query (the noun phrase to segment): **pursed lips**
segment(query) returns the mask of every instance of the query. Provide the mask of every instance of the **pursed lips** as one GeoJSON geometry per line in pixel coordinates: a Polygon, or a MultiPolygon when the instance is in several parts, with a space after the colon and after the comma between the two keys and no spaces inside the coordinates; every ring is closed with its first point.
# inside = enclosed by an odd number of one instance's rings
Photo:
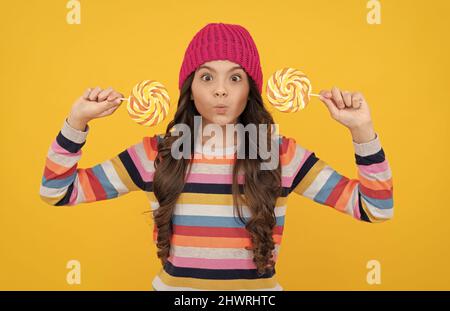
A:
{"type": "Polygon", "coordinates": [[[216,105],[212,108],[214,109],[216,113],[220,114],[224,114],[226,113],[228,109],[226,105],[220,104],[218,105],[216,105]]]}

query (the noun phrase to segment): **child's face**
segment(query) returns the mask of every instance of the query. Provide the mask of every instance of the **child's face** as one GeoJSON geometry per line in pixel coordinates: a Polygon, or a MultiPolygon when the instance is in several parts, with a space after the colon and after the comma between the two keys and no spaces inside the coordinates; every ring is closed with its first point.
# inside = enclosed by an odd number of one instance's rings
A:
{"type": "Polygon", "coordinates": [[[247,75],[243,68],[239,65],[233,62],[226,60],[217,60],[204,63],[196,70],[194,78],[191,87],[192,94],[196,109],[202,116],[203,124],[214,123],[223,126],[227,124],[235,124],[237,119],[244,110],[246,106],[249,93],[249,83],[247,75]]]}

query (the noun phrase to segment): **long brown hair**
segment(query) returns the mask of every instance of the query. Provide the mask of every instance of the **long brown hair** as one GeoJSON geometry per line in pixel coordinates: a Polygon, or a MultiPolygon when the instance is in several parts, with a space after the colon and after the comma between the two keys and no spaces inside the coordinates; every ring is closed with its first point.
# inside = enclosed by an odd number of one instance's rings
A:
{"type": "MultiPolygon", "coordinates": [[[[274,209],[276,200],[281,194],[281,169],[279,161],[275,170],[260,170],[260,165],[264,160],[259,155],[259,145],[257,157],[248,157],[250,139],[247,134],[241,147],[245,147],[245,158],[238,157],[234,163],[232,189],[233,203],[238,213],[239,218],[244,224],[251,237],[252,247],[246,249],[253,251],[253,259],[259,274],[264,274],[269,268],[271,272],[275,264],[272,255],[275,245],[272,234],[276,223],[276,219],[274,209]],[[251,213],[251,217],[245,222],[242,216],[242,204],[246,205],[251,213]],[[238,184],[238,173],[243,173],[244,177],[244,184],[238,184]]],[[[157,228],[157,254],[163,265],[167,262],[170,252],[170,241],[172,233],[172,223],[171,219],[174,212],[176,202],[185,186],[185,179],[189,173],[194,151],[194,135],[191,135],[191,159],[182,158],[178,160],[171,156],[171,145],[179,136],[172,136],[171,129],[177,124],[183,123],[189,126],[194,134],[194,116],[199,115],[191,96],[191,86],[195,72],[193,72],[185,81],[181,89],[176,113],[173,120],[168,124],[164,137],[158,144],[158,154],[154,164],[156,169],[153,181],[153,192],[160,205],[154,212],[154,221],[157,228]]],[[[274,121],[271,115],[264,107],[262,98],[252,78],[247,74],[250,87],[247,105],[237,121],[244,126],[255,123],[259,138],[259,124],[267,124],[267,147],[272,148],[271,137],[274,121]]]]}

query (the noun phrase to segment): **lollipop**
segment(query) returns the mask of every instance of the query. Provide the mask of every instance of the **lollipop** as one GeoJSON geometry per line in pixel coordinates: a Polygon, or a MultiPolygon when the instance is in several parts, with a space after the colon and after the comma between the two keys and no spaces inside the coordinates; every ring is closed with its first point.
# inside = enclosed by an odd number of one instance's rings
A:
{"type": "Polygon", "coordinates": [[[291,68],[284,68],[275,72],[268,80],[266,93],[269,101],[274,107],[283,112],[295,112],[299,110],[304,109],[309,102],[311,96],[319,96],[321,95],[311,93],[311,84],[307,76],[299,70],[291,68]]]}
{"type": "Polygon", "coordinates": [[[128,113],[132,120],[143,126],[155,126],[165,119],[168,113],[170,103],[170,99],[167,91],[163,84],[153,80],[145,80],[135,85],[131,94],[128,98],[120,98],[127,101],[127,107],[128,113]]]}

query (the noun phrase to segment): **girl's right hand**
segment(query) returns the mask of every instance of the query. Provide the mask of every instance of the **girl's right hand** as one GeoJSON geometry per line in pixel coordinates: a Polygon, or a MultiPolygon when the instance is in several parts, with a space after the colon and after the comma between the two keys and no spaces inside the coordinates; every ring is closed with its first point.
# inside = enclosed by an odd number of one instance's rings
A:
{"type": "Polygon", "coordinates": [[[125,97],[121,93],[117,92],[111,87],[103,90],[97,86],[95,89],[88,88],[80,98],[76,100],[72,107],[70,114],[67,120],[70,125],[75,128],[83,131],[90,120],[107,116],[112,115],[122,102],[121,98],[125,97]]]}

